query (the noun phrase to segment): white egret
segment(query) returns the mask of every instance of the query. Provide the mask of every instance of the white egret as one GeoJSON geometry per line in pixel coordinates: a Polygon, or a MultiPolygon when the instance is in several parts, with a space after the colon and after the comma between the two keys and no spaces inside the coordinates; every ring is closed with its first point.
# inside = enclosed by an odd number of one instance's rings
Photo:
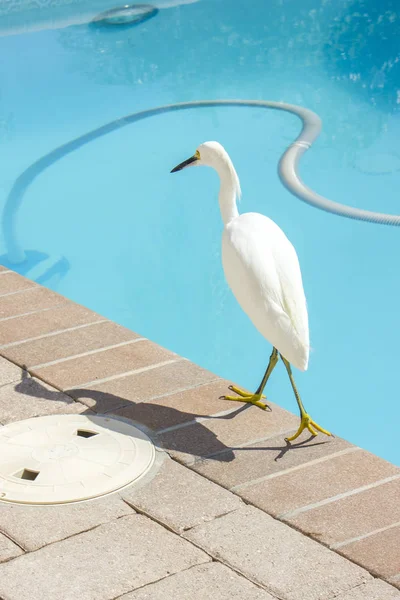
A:
{"type": "Polygon", "coordinates": [[[229,387],[238,396],[223,396],[227,400],[251,403],[265,410],[268,406],[262,401],[264,388],[280,356],[285,366],[299,407],[301,420],[298,431],[286,441],[293,441],[307,428],[314,437],[319,432],[332,435],[314,422],[305,410],[292,375],[291,364],[302,371],[307,370],[309,357],[309,332],[307,308],[298,258],[294,248],[278,225],[266,216],[256,213],[238,214],[237,201],[241,194],[239,179],[231,160],[224,148],[217,142],[207,142],[200,145],[193,156],[176,166],[171,172],[177,172],[187,167],[204,165],[214,168],[220,177],[219,205],[224,225],[222,240],[222,261],[226,280],[241,307],[261,334],[272,344],[273,350],[264,376],[255,393],[251,394],[235,386],[229,387]]]}

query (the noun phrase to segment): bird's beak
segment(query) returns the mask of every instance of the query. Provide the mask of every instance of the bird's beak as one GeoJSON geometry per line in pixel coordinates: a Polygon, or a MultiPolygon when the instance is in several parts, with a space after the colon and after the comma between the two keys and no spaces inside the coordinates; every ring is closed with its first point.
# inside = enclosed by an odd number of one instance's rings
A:
{"type": "Polygon", "coordinates": [[[193,155],[193,156],[184,161],[171,170],[171,173],[174,173],[179,171],[189,166],[199,160],[199,158],[195,155],[193,155]]]}

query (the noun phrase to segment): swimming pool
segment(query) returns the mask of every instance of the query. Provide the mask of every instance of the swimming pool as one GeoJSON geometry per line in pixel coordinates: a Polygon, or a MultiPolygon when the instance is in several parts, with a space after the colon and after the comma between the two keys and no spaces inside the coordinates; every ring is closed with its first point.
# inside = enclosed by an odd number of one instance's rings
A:
{"type": "MultiPolygon", "coordinates": [[[[173,6],[160,5],[158,15],[134,27],[97,28],[87,22],[95,13],[116,6],[113,2],[94,0],[69,9],[77,24],[22,32],[34,23],[33,11],[27,13],[17,27],[10,17],[9,31],[2,30],[0,76],[0,205],[29,260],[11,267],[249,389],[257,387],[271,350],[241,311],[224,282],[220,258],[221,222],[217,200],[218,182],[215,173],[205,169],[191,170],[174,179],[168,171],[208,138],[220,141],[230,153],[241,180],[243,195],[240,211],[261,211],[277,221],[298,250],[309,307],[312,350],[309,372],[295,375],[307,409],[322,426],[400,465],[400,452],[396,439],[400,410],[397,394],[398,343],[400,324],[398,313],[400,232],[398,228],[350,220],[320,211],[298,200],[281,185],[277,173],[278,159],[300,130],[299,120],[288,114],[251,108],[204,108],[162,115],[117,129],[68,154],[43,171],[26,187],[20,207],[6,202],[17,178],[35,161],[65,143],[122,116],[162,104],[202,99],[233,98],[266,99],[294,103],[314,110],[323,119],[323,133],[301,162],[301,176],[309,187],[338,202],[380,212],[399,213],[400,165],[399,140],[400,64],[396,45],[400,24],[394,2],[351,1],[301,0],[244,1],[205,0],[173,6]]],[[[296,405],[282,364],[268,384],[269,399],[295,412],[296,405]]],[[[0,238],[0,262],[8,263],[5,235],[0,238]]]]}

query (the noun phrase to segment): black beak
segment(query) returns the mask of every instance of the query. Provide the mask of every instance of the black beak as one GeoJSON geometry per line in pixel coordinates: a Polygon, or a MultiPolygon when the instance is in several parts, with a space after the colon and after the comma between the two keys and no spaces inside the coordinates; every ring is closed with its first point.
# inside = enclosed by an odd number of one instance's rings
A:
{"type": "Polygon", "coordinates": [[[193,163],[197,161],[198,159],[195,155],[184,161],[171,170],[171,173],[174,173],[179,171],[193,163]]]}

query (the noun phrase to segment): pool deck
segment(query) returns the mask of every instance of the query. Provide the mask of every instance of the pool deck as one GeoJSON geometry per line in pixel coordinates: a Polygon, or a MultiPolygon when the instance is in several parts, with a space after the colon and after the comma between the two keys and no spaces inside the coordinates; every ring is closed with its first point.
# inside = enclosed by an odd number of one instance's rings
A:
{"type": "Polygon", "coordinates": [[[51,414],[112,414],[133,420],[151,430],[155,441],[164,449],[157,473],[143,484],[94,501],[60,506],[25,506],[0,502],[0,600],[170,600],[273,600],[400,600],[400,469],[340,438],[310,437],[304,434],[298,443],[289,447],[283,439],[298,428],[298,417],[272,404],[272,413],[218,400],[230,383],[95,313],[0,266],[0,424],[51,414]]]}

